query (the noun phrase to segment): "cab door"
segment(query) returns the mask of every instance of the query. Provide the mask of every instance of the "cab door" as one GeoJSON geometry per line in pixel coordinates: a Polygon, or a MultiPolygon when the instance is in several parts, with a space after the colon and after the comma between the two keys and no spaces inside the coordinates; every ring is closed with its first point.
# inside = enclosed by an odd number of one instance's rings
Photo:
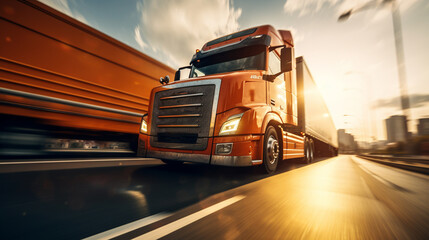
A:
{"type": "MultiPolygon", "coordinates": [[[[270,104],[272,111],[279,114],[283,122],[287,122],[287,110],[286,93],[285,74],[283,73],[277,76],[273,82],[268,82],[270,90],[268,96],[268,103],[270,104]]],[[[269,52],[268,63],[268,68],[269,74],[276,74],[281,71],[279,54],[274,50],[269,52]]]]}

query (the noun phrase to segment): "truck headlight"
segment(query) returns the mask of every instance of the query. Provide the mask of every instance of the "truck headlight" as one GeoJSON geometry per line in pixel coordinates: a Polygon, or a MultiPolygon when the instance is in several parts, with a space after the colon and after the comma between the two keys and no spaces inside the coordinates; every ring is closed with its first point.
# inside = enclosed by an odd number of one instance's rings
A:
{"type": "Polygon", "coordinates": [[[228,119],[222,126],[220,130],[219,135],[225,135],[234,134],[238,128],[241,118],[243,114],[237,114],[239,115],[234,115],[229,118],[228,119]]]}
{"type": "Polygon", "coordinates": [[[141,133],[145,133],[146,135],[147,131],[147,123],[145,119],[143,118],[141,123],[140,132],[141,133]]]}

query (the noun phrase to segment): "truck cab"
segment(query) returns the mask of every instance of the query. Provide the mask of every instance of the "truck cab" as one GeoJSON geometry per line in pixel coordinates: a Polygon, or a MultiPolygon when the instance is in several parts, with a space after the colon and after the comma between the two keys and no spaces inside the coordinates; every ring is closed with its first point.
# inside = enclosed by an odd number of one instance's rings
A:
{"type": "Polygon", "coordinates": [[[285,127],[296,126],[298,122],[297,109],[297,96],[295,63],[292,34],[288,31],[282,30],[277,31],[270,24],[244,30],[209,41],[193,55],[190,65],[184,68],[189,69],[189,75],[185,78],[181,68],[176,74],[172,84],[161,78],[163,85],[152,89],[148,113],[143,117],[139,137],[139,156],[159,158],[168,163],[194,162],[217,165],[240,166],[264,165],[267,172],[272,173],[280,160],[288,158],[304,157],[304,137],[299,134],[286,132],[285,127]]]}

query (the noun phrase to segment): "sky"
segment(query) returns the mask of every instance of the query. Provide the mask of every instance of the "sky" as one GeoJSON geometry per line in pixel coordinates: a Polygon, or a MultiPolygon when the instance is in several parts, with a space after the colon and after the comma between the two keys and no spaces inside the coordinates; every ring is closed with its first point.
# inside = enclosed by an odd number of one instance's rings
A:
{"type": "MultiPolygon", "coordinates": [[[[260,25],[269,24],[278,29],[291,30],[294,35],[296,56],[304,56],[312,74],[327,103],[337,129],[343,128],[362,140],[376,139],[381,140],[386,139],[384,119],[392,115],[402,114],[399,98],[400,93],[391,12],[388,6],[380,4],[373,8],[353,14],[347,21],[337,22],[338,16],[346,10],[364,5],[370,0],[215,0],[42,0],[40,1],[174,68],[188,65],[195,50],[201,48],[205,42],[236,31],[260,25]]],[[[396,0],[399,5],[402,23],[408,93],[411,101],[410,131],[416,132],[417,119],[429,116],[429,26],[429,0],[396,0]]],[[[377,3],[383,0],[372,0],[377,3]]]]}

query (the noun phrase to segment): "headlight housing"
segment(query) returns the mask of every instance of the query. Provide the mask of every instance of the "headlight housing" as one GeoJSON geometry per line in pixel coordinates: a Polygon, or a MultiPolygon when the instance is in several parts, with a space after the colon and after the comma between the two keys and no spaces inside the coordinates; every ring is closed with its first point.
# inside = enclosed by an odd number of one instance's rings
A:
{"type": "Polygon", "coordinates": [[[219,135],[227,135],[234,134],[238,128],[243,113],[235,115],[234,115],[228,118],[228,119],[222,126],[220,130],[219,135]]]}
{"type": "Polygon", "coordinates": [[[145,114],[142,118],[140,130],[140,133],[142,133],[146,134],[148,129],[146,118],[147,118],[147,114],[145,114]]]}

